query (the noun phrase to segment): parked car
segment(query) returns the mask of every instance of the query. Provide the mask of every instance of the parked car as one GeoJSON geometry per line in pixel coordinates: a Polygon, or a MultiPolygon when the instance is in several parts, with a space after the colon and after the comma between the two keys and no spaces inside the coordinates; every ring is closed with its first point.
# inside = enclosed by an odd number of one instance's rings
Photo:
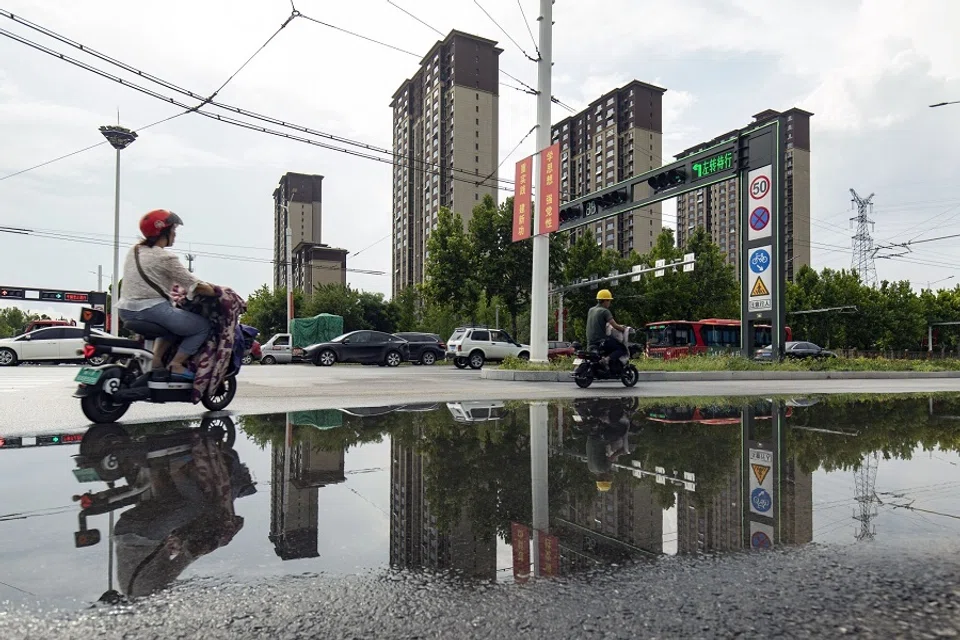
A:
{"type": "Polygon", "coordinates": [[[396,367],[408,358],[408,343],[399,337],[379,331],[361,330],[342,335],[328,342],[308,346],[304,351],[304,358],[317,366],[331,366],[336,363],[351,363],[374,364],[396,367]]]}
{"type": "Polygon", "coordinates": [[[298,362],[302,360],[304,350],[297,347],[292,346],[292,335],[288,333],[278,333],[271,337],[268,342],[260,346],[261,350],[261,364],[269,365],[274,364],[284,364],[294,362],[298,362]]]}
{"type": "MultiPolygon", "coordinates": [[[[821,359],[837,357],[836,353],[827,350],[811,342],[795,341],[785,342],[784,355],[785,358],[803,359],[812,358],[821,359]]],[[[756,350],[754,359],[768,362],[772,361],[772,348],[769,346],[756,350]]]]}
{"type": "Polygon", "coordinates": [[[572,342],[556,341],[548,341],[548,359],[552,359],[562,357],[571,357],[575,355],[577,349],[572,342]]]}
{"type": "MultiPolygon", "coordinates": [[[[55,326],[38,329],[13,338],[0,339],[0,366],[15,366],[23,362],[81,362],[85,361],[94,366],[102,364],[109,358],[105,354],[86,359],[82,354],[84,346],[83,328],[71,326],[55,326]]],[[[107,336],[105,332],[93,328],[92,332],[98,335],[107,336]]]]}
{"type": "Polygon", "coordinates": [[[38,329],[42,328],[60,326],[76,326],[77,324],[76,320],[66,320],[62,319],[58,320],[44,319],[39,319],[30,321],[23,332],[23,334],[30,333],[38,329]]]}
{"type": "Polygon", "coordinates": [[[497,329],[490,329],[486,327],[462,327],[456,329],[447,342],[447,356],[454,358],[454,363],[457,368],[463,369],[468,366],[474,369],[479,369],[488,361],[501,361],[509,356],[525,359],[529,359],[530,349],[529,345],[523,345],[513,340],[507,332],[497,329]]]}
{"type": "Polygon", "coordinates": [[[401,332],[394,335],[408,342],[408,359],[415,365],[433,365],[438,360],[443,360],[446,356],[446,346],[437,334],[412,332],[401,332]]]}

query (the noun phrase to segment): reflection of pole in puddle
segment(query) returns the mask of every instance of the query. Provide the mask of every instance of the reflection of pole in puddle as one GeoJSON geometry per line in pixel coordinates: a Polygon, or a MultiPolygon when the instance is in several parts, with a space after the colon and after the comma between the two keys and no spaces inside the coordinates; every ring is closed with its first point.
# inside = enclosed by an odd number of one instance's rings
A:
{"type": "Polygon", "coordinates": [[[548,484],[548,405],[543,402],[534,402],[529,405],[532,497],[532,527],[534,531],[532,538],[532,545],[534,568],[534,576],[541,576],[540,539],[542,535],[549,533],[548,484]]]}
{"type": "Polygon", "coordinates": [[[855,498],[860,508],[854,512],[853,518],[860,522],[860,530],[854,534],[858,541],[873,540],[877,534],[873,520],[877,515],[877,497],[875,491],[875,486],[878,464],[878,454],[874,452],[863,456],[859,469],[855,471],[855,498]]]}

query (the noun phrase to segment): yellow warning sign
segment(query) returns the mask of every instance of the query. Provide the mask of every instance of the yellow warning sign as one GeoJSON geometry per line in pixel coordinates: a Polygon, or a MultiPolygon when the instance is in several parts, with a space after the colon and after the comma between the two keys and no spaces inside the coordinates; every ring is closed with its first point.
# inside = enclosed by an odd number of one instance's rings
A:
{"type": "Polygon", "coordinates": [[[751,464],[752,469],[756,478],[757,478],[758,484],[762,485],[766,476],[770,470],[770,467],[764,465],[758,464],[751,464]]]}
{"type": "Polygon", "coordinates": [[[751,291],[751,297],[758,297],[770,295],[769,291],[763,282],[761,277],[758,276],[754,285],[751,291]]]}

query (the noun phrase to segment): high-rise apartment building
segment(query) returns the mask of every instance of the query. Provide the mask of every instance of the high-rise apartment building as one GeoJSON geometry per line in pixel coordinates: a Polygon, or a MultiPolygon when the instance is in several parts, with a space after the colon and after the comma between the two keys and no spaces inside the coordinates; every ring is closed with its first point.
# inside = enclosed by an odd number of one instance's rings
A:
{"type": "MultiPolygon", "coordinates": [[[[791,281],[801,266],[810,264],[810,118],[814,114],[794,107],[782,113],[769,109],[755,115],[752,126],[778,119],[786,131],[786,147],[781,161],[784,172],[786,193],[785,208],[781,213],[786,236],[785,251],[786,278],[791,281]]],[[[742,216],[738,218],[740,204],[736,177],[677,197],[677,245],[683,248],[697,227],[703,227],[720,248],[728,264],[734,265],[737,278],[741,276],[738,240],[742,216]]],[[[675,156],[680,159],[704,149],[735,134],[731,132],[710,141],[699,144],[675,156]]]]}
{"type": "Polygon", "coordinates": [[[487,194],[497,199],[499,67],[499,49],[496,42],[454,30],[442,41],[438,41],[420,62],[420,67],[413,77],[404,81],[393,95],[390,105],[393,113],[393,150],[396,162],[393,175],[393,216],[392,275],[394,296],[406,286],[424,282],[428,237],[438,221],[439,208],[446,207],[462,216],[465,223],[471,218],[473,209],[487,194]]]}
{"type": "Polygon", "coordinates": [[[317,285],[334,283],[346,286],[346,264],[347,250],[331,247],[321,242],[322,204],[322,186],[323,176],[289,172],[282,176],[278,186],[273,192],[274,204],[274,287],[284,288],[287,284],[286,241],[286,228],[288,215],[291,229],[291,253],[293,273],[293,289],[312,293],[317,285]]]}
{"type": "MultiPolygon", "coordinates": [[[[567,201],[586,195],[662,165],[662,97],[666,89],[635,80],[598,98],[586,109],[559,122],[552,127],[552,140],[561,144],[561,201],[567,201]]],[[[584,233],[593,233],[603,249],[614,249],[626,256],[632,249],[642,254],[650,250],[662,228],[661,205],[658,203],[578,228],[571,234],[573,243],[584,233]]]]}

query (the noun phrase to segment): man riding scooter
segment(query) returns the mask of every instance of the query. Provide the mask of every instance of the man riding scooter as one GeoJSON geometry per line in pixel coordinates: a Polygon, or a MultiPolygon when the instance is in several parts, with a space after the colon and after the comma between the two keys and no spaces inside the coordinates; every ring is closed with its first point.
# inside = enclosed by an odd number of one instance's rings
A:
{"type": "Polygon", "coordinates": [[[623,333],[627,328],[615,321],[610,309],[613,299],[612,293],[607,289],[602,289],[596,295],[597,304],[588,311],[586,326],[587,339],[589,348],[596,349],[601,356],[607,356],[605,361],[612,375],[619,375],[622,370],[622,366],[628,362],[628,351],[623,342],[608,334],[608,327],[623,333]]]}

